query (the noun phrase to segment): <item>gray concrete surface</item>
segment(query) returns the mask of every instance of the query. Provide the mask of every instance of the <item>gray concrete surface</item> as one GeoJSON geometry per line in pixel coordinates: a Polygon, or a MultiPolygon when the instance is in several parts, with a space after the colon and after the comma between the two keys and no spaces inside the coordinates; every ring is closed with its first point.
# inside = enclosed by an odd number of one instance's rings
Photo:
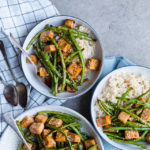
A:
{"type": "MultiPolygon", "coordinates": [[[[107,56],[119,55],[127,57],[130,60],[139,65],[143,65],[149,67],[150,67],[150,8],[150,0],[52,0],[52,1],[60,12],[62,14],[70,15],[78,17],[86,21],[97,31],[100,36],[106,57],[107,56]]],[[[91,91],[82,97],[75,100],[71,100],[64,104],[65,106],[69,107],[78,111],[90,119],[90,103],[91,91]]]]}

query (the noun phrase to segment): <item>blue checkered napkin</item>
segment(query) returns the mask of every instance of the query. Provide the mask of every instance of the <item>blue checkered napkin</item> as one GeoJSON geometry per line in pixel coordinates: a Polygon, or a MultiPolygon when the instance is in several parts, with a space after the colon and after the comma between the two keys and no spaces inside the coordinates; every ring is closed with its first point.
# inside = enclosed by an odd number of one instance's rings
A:
{"type": "MultiPolygon", "coordinates": [[[[37,106],[45,105],[49,104],[60,105],[65,101],[50,99],[48,99],[44,104],[43,101],[48,98],[36,91],[35,89],[31,88],[24,75],[21,69],[19,61],[19,49],[18,51],[16,47],[14,50],[10,42],[7,38],[7,36],[11,31],[12,33],[19,43],[23,44],[24,41],[27,35],[35,25],[47,18],[58,15],[59,14],[57,10],[52,4],[49,0],[0,0],[0,38],[4,43],[7,53],[11,67],[17,79],[25,84],[28,88],[29,97],[28,98],[28,104],[27,109],[37,106]]],[[[3,95],[3,90],[4,86],[0,81],[0,136],[6,127],[6,123],[2,120],[2,115],[7,112],[12,112],[12,113],[14,117],[18,115],[24,111],[19,105],[15,107],[12,107],[12,106],[8,104],[3,95]]],[[[0,74],[3,78],[3,79],[9,83],[11,83],[15,84],[10,73],[7,66],[1,53],[0,54],[0,74]]]]}

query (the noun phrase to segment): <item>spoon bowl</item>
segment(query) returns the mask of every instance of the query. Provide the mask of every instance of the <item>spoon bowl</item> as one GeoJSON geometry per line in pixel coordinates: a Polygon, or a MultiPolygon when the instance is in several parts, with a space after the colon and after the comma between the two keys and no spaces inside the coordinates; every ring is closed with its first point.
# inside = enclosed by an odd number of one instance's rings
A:
{"type": "Polygon", "coordinates": [[[26,86],[22,83],[21,82],[17,82],[16,84],[16,88],[18,93],[19,99],[19,103],[23,108],[26,107],[27,103],[27,90],[26,86]]]}
{"type": "Polygon", "coordinates": [[[14,85],[10,84],[9,84],[5,85],[5,87],[3,93],[5,97],[8,102],[9,103],[14,106],[17,106],[18,104],[18,96],[17,91],[14,85]]]}

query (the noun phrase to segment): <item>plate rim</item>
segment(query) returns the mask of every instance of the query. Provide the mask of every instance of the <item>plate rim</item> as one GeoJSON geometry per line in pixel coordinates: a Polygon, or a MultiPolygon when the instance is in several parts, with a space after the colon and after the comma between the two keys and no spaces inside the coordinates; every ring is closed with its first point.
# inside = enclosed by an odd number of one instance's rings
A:
{"type": "MultiPolygon", "coordinates": [[[[103,142],[102,142],[101,138],[93,126],[90,122],[90,121],[86,119],[83,115],[76,111],[70,108],[62,106],[52,105],[44,105],[46,106],[41,106],[35,107],[31,109],[25,111],[16,117],[15,116],[15,120],[19,119],[19,117],[23,117],[26,115],[24,114],[29,114],[31,112],[35,112],[35,114],[38,110],[39,109],[47,110],[52,108],[54,109],[55,107],[57,111],[58,110],[57,112],[61,112],[61,109],[65,111],[65,110],[71,113],[74,113],[77,117],[81,118],[81,121],[84,121],[90,128],[94,133],[95,134],[97,139],[99,140],[97,141],[101,141],[100,142],[102,150],[104,150],[103,142]]],[[[1,143],[4,136],[8,131],[11,127],[8,125],[2,135],[0,139],[0,143],[1,143]]]]}
{"type": "Polygon", "coordinates": [[[91,100],[90,113],[92,122],[94,127],[102,139],[103,139],[111,145],[117,148],[124,150],[128,150],[128,148],[125,148],[123,145],[122,147],[120,142],[120,144],[115,142],[115,141],[112,140],[108,138],[109,139],[104,139],[107,138],[103,136],[105,136],[105,134],[101,134],[96,125],[96,123],[93,117],[93,112],[94,98],[95,92],[101,82],[106,78],[112,74],[119,70],[123,70],[125,68],[129,68],[136,67],[140,69],[141,68],[142,68],[146,69],[150,71],[150,68],[145,66],[139,65],[128,65],[130,66],[125,66],[118,68],[115,69],[102,78],[98,84],[97,85],[92,94],[91,100]]]}
{"type": "Polygon", "coordinates": [[[20,59],[22,71],[26,79],[30,85],[31,86],[40,93],[48,97],[49,98],[53,98],[57,100],[57,99],[60,100],[58,99],[65,100],[69,100],[75,98],[77,98],[83,95],[89,91],[91,89],[92,89],[97,82],[99,78],[102,73],[102,72],[104,65],[104,49],[102,43],[102,42],[99,35],[96,31],[90,24],[83,20],[77,17],[69,15],[56,15],[58,16],[53,16],[46,19],[39,23],[33,28],[31,30],[26,37],[23,43],[23,46],[21,47],[24,47],[25,42],[30,34],[32,34],[30,33],[34,31],[33,30],[42,24],[44,24],[42,23],[53,18],[66,17],[70,18],[68,17],[74,18],[78,20],[79,20],[85,24],[87,24],[94,32],[94,33],[96,36],[100,44],[101,50],[101,55],[102,53],[101,59],[102,57],[101,62],[101,66],[99,72],[99,73],[96,79],[86,90],[82,92],[77,95],[72,96],[68,97],[63,97],[51,95],[46,95],[33,85],[31,84],[26,76],[25,72],[23,68],[23,58],[24,56],[22,52],[21,51],[20,59]]]}

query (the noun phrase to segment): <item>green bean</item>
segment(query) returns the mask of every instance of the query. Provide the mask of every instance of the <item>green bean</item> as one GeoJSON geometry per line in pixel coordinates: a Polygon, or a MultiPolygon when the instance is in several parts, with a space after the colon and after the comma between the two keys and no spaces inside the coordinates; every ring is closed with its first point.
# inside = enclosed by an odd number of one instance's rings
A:
{"type": "Polygon", "coordinates": [[[27,137],[31,134],[30,131],[27,131],[24,136],[24,137],[26,140],[28,142],[32,144],[35,144],[35,142],[34,142],[27,137]]]}
{"type": "Polygon", "coordinates": [[[85,68],[84,58],[83,57],[82,52],[76,40],[71,31],[70,30],[70,35],[71,39],[75,46],[77,50],[78,52],[79,50],[79,55],[81,62],[82,66],[81,79],[80,85],[82,85],[84,80],[85,68]]]}
{"type": "Polygon", "coordinates": [[[150,92],[150,89],[148,90],[144,93],[137,97],[137,99],[139,99],[145,96],[146,95],[150,92]]]}
{"type": "Polygon", "coordinates": [[[24,132],[21,126],[20,121],[17,120],[16,122],[17,126],[23,137],[25,136],[24,132]]]}
{"type": "Polygon", "coordinates": [[[108,136],[109,136],[123,140],[124,140],[124,138],[114,133],[106,132],[104,133],[108,136]]]}
{"type": "Polygon", "coordinates": [[[89,37],[89,36],[77,33],[74,33],[74,36],[77,38],[84,39],[90,41],[96,41],[96,39],[89,37]]]}
{"type": "Polygon", "coordinates": [[[42,147],[44,147],[44,146],[41,135],[36,135],[37,140],[39,145],[42,147]]]}
{"type": "Polygon", "coordinates": [[[46,114],[55,115],[59,115],[73,119],[80,120],[80,119],[76,117],[69,114],[59,112],[51,111],[41,111],[37,113],[40,114],[46,114]]]}
{"type": "Polygon", "coordinates": [[[132,122],[128,121],[127,120],[126,125],[133,127],[141,127],[139,128],[146,127],[150,127],[150,125],[146,125],[136,122],[132,122]]]}
{"type": "Polygon", "coordinates": [[[69,39],[70,38],[66,36],[68,35],[63,35],[65,34],[61,35],[62,38],[71,45],[73,45],[72,41],[69,39]]]}
{"type": "Polygon", "coordinates": [[[97,144],[94,145],[87,149],[90,150],[94,150],[97,146],[97,144]]]}
{"type": "Polygon", "coordinates": [[[147,130],[145,131],[150,130],[150,127],[141,128],[139,127],[110,127],[105,129],[104,130],[104,131],[115,130],[132,130],[143,131],[147,130]]]}
{"type": "Polygon", "coordinates": [[[59,115],[55,115],[55,117],[60,119],[65,123],[73,123],[75,121],[73,119],[59,115]]]}
{"type": "Polygon", "coordinates": [[[145,140],[145,137],[149,131],[144,131],[140,138],[133,141],[140,141],[145,140]]]}
{"type": "Polygon", "coordinates": [[[62,87],[62,91],[64,91],[66,84],[66,66],[63,56],[61,49],[58,45],[55,39],[51,39],[54,44],[55,44],[56,48],[58,51],[60,57],[63,70],[63,76],[62,87]]]}
{"type": "Polygon", "coordinates": [[[139,99],[127,98],[118,97],[116,98],[122,101],[124,101],[134,104],[138,104],[146,107],[150,107],[150,104],[142,101],[137,100],[139,99]]]}
{"type": "Polygon", "coordinates": [[[118,142],[131,144],[139,146],[145,149],[146,148],[148,147],[144,145],[134,141],[128,140],[122,140],[115,138],[114,138],[110,136],[108,137],[113,140],[118,142]]]}
{"type": "Polygon", "coordinates": [[[71,54],[65,59],[65,63],[66,63],[75,56],[79,53],[79,51],[75,51],[75,52],[71,54]]]}

